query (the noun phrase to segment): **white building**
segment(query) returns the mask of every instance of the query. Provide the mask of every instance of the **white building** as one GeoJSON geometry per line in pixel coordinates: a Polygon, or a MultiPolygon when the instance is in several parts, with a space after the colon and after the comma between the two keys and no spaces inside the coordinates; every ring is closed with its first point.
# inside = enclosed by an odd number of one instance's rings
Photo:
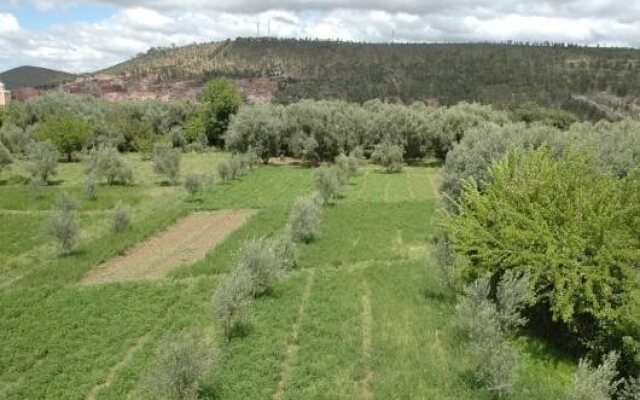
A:
{"type": "Polygon", "coordinates": [[[9,103],[11,99],[11,92],[5,89],[5,85],[1,82],[0,83],[0,106],[3,106],[9,103]]]}

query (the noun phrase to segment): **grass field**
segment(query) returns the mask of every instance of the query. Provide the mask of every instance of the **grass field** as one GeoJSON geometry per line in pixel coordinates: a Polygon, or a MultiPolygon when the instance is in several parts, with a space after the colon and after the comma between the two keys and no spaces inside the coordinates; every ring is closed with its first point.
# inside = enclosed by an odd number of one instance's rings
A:
{"type": "MultiPolygon", "coordinates": [[[[41,200],[34,200],[17,178],[0,185],[0,310],[0,399],[144,399],[144,380],[162,342],[170,333],[197,326],[218,337],[212,320],[210,299],[222,274],[228,271],[239,247],[247,237],[273,234],[284,226],[295,197],[313,191],[312,170],[293,166],[264,166],[233,182],[211,186],[196,201],[187,199],[183,188],[160,186],[161,179],[152,173],[149,163],[129,155],[136,174],[135,187],[100,188],[98,201],[82,201],[81,209],[83,234],[77,251],[62,258],[42,228],[57,192],[67,190],[80,196],[84,176],[81,164],[63,165],[58,181],[41,200]],[[193,210],[252,209],[257,213],[198,263],[175,270],[164,280],[84,286],[77,284],[88,270],[131,247],[193,210]],[[121,236],[109,232],[107,215],[117,200],[127,203],[133,212],[133,229],[121,236]]],[[[439,271],[430,259],[429,249],[439,202],[436,190],[438,169],[429,167],[409,167],[399,174],[386,174],[369,165],[349,184],[339,201],[324,210],[321,238],[301,248],[301,267],[277,285],[271,293],[255,300],[251,329],[246,337],[220,341],[220,364],[206,379],[205,388],[212,399],[490,399],[469,377],[469,354],[454,324],[455,300],[440,285],[439,271]]],[[[522,372],[516,386],[517,399],[563,399],[573,376],[574,362],[553,357],[541,345],[524,338],[517,340],[522,354],[522,372]]],[[[198,171],[211,176],[223,154],[184,155],[183,171],[198,171]]]]}

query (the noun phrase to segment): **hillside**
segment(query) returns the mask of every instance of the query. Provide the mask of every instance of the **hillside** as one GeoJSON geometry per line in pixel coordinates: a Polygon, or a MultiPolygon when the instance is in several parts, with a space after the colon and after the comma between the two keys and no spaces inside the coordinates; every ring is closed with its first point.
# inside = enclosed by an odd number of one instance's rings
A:
{"type": "Polygon", "coordinates": [[[464,100],[507,106],[533,101],[548,105],[558,105],[587,114],[602,114],[603,110],[583,99],[605,94],[622,100],[640,95],[640,50],[624,48],[600,48],[557,45],[501,44],[382,44],[295,40],[282,40],[262,38],[200,44],[174,48],[155,48],[142,55],[100,72],[133,81],[142,79],[166,86],[178,81],[195,81],[198,85],[210,77],[223,76],[237,79],[250,92],[252,83],[257,77],[272,84],[275,90],[270,94],[276,102],[287,103],[303,98],[335,98],[357,101],[379,98],[409,102],[417,100],[435,100],[441,104],[449,104],[464,100]]]}
{"type": "Polygon", "coordinates": [[[74,77],[73,75],[65,72],[53,70],[45,68],[30,66],[22,66],[0,73],[0,80],[5,84],[8,89],[12,90],[21,87],[48,88],[56,85],[61,82],[69,80],[74,77]]]}

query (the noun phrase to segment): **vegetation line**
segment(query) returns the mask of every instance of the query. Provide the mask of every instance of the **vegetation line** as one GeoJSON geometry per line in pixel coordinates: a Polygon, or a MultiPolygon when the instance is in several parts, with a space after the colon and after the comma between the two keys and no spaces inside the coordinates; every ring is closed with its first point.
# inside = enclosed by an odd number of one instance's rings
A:
{"type": "Polygon", "coordinates": [[[273,396],[273,400],[280,400],[284,398],[286,383],[292,365],[296,358],[299,346],[298,341],[299,332],[305,310],[305,306],[310,296],[314,281],[315,270],[310,268],[306,284],[301,300],[296,320],[292,328],[291,337],[287,346],[281,372],[281,377],[278,383],[276,391],[273,396]]]}
{"type": "Polygon", "coordinates": [[[362,353],[364,368],[364,376],[362,382],[362,387],[361,398],[364,400],[369,400],[374,398],[370,385],[373,378],[373,372],[371,368],[372,329],[372,319],[371,296],[370,288],[366,279],[365,279],[363,283],[362,308],[362,353]]]}
{"type": "Polygon", "coordinates": [[[89,391],[85,397],[85,400],[95,400],[97,395],[100,390],[111,385],[115,378],[115,375],[117,371],[129,362],[130,362],[133,357],[144,345],[148,341],[150,337],[150,332],[148,332],[140,337],[135,344],[128,349],[123,358],[111,367],[104,381],[96,385],[89,391]]]}

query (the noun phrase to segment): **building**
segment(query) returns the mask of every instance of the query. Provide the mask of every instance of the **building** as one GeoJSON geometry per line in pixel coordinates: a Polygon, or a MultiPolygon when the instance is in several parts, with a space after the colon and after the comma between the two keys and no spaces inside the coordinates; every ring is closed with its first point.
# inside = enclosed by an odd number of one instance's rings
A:
{"type": "Polygon", "coordinates": [[[1,82],[0,83],[0,106],[3,106],[9,103],[11,99],[11,92],[5,89],[5,85],[1,82]]]}

